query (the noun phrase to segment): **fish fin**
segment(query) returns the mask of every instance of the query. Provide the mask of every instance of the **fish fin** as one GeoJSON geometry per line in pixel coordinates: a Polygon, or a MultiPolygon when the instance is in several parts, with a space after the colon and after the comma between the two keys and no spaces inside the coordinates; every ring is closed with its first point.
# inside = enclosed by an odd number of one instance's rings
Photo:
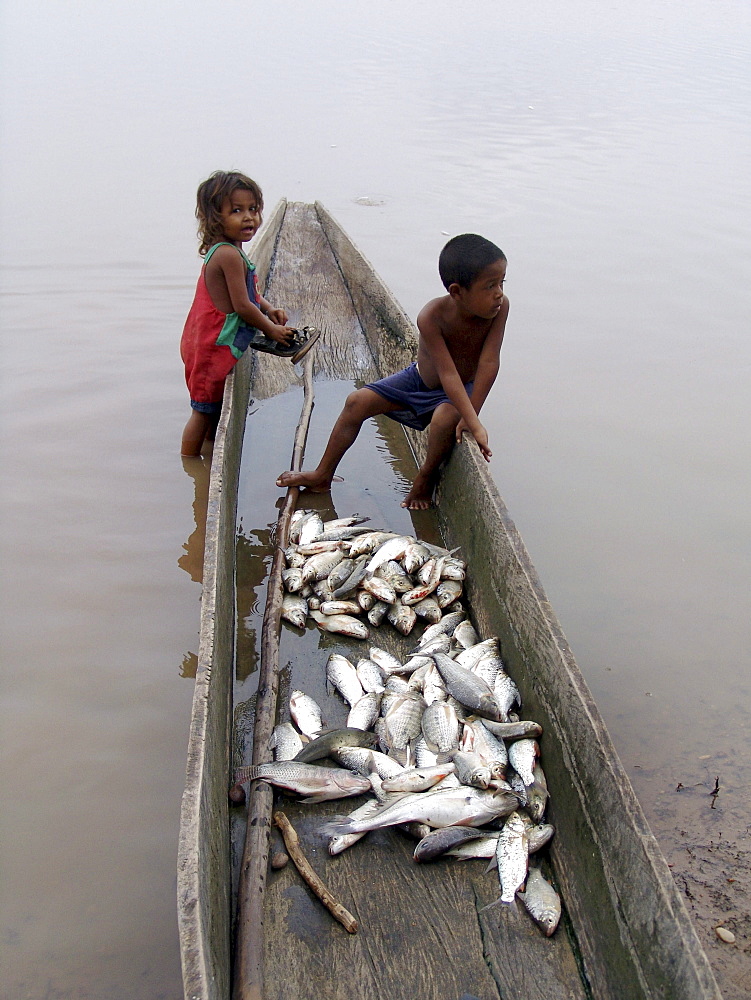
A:
{"type": "Polygon", "coordinates": [[[241,784],[254,780],[256,776],[255,773],[255,765],[250,765],[248,766],[244,766],[236,769],[234,773],[234,783],[241,784]]]}
{"type": "Polygon", "coordinates": [[[498,865],[497,857],[494,855],[492,859],[490,860],[488,865],[484,873],[485,874],[495,869],[497,869],[498,865]]]}
{"type": "Polygon", "coordinates": [[[323,836],[329,837],[336,836],[340,836],[355,832],[352,828],[354,822],[346,817],[339,817],[319,826],[319,833],[323,836]]]}
{"type": "Polygon", "coordinates": [[[501,904],[502,900],[500,896],[491,903],[479,909],[477,913],[481,913],[498,905],[501,904]]]}

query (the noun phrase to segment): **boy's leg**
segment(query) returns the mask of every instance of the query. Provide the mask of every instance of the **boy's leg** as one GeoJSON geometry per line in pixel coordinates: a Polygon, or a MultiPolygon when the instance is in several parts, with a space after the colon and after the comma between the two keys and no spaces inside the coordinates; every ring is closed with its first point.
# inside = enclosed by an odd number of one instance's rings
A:
{"type": "Polygon", "coordinates": [[[212,425],[213,414],[208,414],[192,409],[190,418],[186,424],[182,436],[181,455],[187,457],[195,457],[200,455],[202,445],[212,425]]]}
{"type": "Polygon", "coordinates": [[[400,408],[398,404],[390,402],[371,389],[363,388],[353,392],[348,396],[344,407],[335,424],[323,455],[317,467],[309,472],[284,472],[276,479],[276,485],[285,488],[296,486],[306,487],[313,492],[326,492],[330,489],[336,469],[343,455],[354,442],[364,421],[370,417],[400,408]]]}
{"type": "Polygon", "coordinates": [[[437,480],[441,464],[451,451],[455,440],[455,433],[459,418],[459,414],[453,404],[447,402],[439,405],[434,412],[428,430],[428,441],[426,457],[416,476],[412,488],[400,506],[413,510],[430,508],[432,502],[433,493],[437,480]]]}

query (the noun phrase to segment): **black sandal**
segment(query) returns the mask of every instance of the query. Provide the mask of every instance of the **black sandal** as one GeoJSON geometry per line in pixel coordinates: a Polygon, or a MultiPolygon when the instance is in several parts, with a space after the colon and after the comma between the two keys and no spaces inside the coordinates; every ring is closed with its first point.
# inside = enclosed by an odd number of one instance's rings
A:
{"type": "Polygon", "coordinates": [[[244,327],[248,334],[247,347],[282,358],[288,359],[294,364],[305,356],[320,336],[321,331],[315,328],[306,326],[301,330],[295,330],[292,340],[286,345],[273,340],[256,328],[244,327]]]}
{"type": "Polygon", "coordinates": [[[320,337],[322,331],[317,328],[307,326],[300,330],[296,330],[293,343],[297,345],[297,352],[291,356],[292,365],[301,360],[310,350],[320,337]]]}

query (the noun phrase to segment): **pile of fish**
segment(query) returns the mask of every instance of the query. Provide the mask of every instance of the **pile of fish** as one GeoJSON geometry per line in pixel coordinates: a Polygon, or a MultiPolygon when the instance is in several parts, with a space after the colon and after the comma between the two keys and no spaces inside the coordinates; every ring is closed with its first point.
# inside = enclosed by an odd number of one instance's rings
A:
{"type": "Polygon", "coordinates": [[[285,550],[286,567],[282,574],[285,591],[281,617],[302,629],[310,617],[323,630],[363,639],[369,638],[369,629],[362,616],[375,628],[387,619],[402,635],[409,635],[419,620],[437,624],[462,594],[466,564],[447,550],[409,536],[364,527],[359,515],[324,522],[316,512],[295,511],[291,522],[289,546],[285,550]]]}
{"type": "MultiPolygon", "coordinates": [[[[522,698],[502,662],[498,638],[480,639],[458,600],[461,592],[454,586],[452,599],[439,612],[403,661],[375,644],[356,664],[340,653],[330,653],[326,667],[327,680],[350,707],[345,728],[326,730],[316,701],[301,690],[293,691],[288,705],[292,721],[277,725],[272,736],[273,762],[238,769],[235,782],[261,780],[304,796],[303,801],[312,803],[370,793],[370,797],[346,818],[324,824],[322,831],[329,839],[329,853],[336,856],[375,829],[395,826],[418,838],[413,858],[421,864],[446,855],[461,859],[486,858],[499,870],[500,901],[511,905],[518,896],[546,936],[556,931],[562,907],[557,892],[528,859],[551,839],[555,829],[543,820],[549,793],[539,757],[540,725],[519,719],[522,698]],[[315,764],[326,757],[338,767],[315,764]]],[[[447,552],[406,537],[381,532],[366,553],[351,549],[368,536],[363,532],[348,537],[349,554],[342,555],[344,547],[324,551],[341,555],[313,585],[313,591],[324,580],[334,595],[350,578],[334,586],[330,575],[347,558],[357,595],[373,593],[359,583],[372,579],[387,580],[382,570],[393,562],[408,576],[419,575],[420,566],[433,562],[429,575],[432,594],[438,591],[446,565],[460,562],[447,552]]],[[[323,553],[306,554],[305,519],[300,518],[295,546],[308,561],[323,553]]],[[[320,519],[313,530],[320,535],[320,519]]]]}

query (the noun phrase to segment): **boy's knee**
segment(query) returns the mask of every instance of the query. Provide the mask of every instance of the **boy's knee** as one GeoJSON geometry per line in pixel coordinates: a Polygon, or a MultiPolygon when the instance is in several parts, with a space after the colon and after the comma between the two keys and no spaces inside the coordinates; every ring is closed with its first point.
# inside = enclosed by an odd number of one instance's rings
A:
{"type": "Polygon", "coordinates": [[[371,415],[372,405],[371,397],[367,390],[363,389],[358,389],[350,393],[345,400],[344,410],[350,417],[363,420],[371,415]]]}
{"type": "Polygon", "coordinates": [[[454,405],[448,401],[439,405],[433,413],[431,423],[438,427],[453,428],[458,424],[460,418],[460,414],[454,405]]]}

